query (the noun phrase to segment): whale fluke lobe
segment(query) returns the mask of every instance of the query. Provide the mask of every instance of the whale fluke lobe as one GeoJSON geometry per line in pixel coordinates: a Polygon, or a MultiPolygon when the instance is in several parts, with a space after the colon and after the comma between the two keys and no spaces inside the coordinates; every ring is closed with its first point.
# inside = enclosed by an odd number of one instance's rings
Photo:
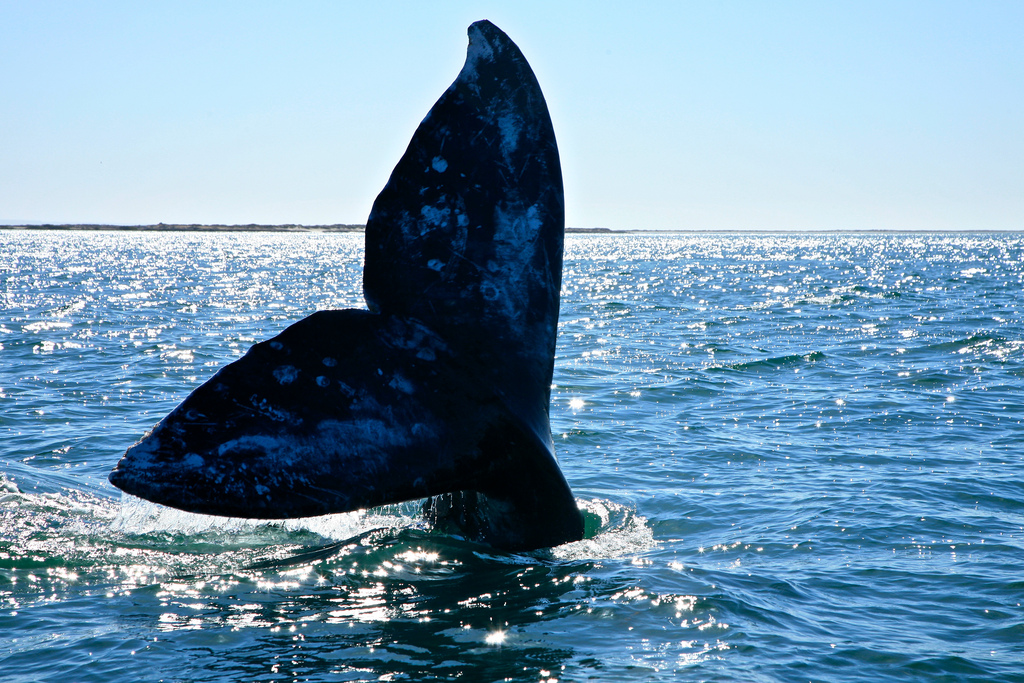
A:
{"type": "Polygon", "coordinates": [[[372,208],[365,234],[364,293],[369,310],[322,310],[292,325],[275,338],[258,344],[198,388],[126,453],[109,476],[112,483],[130,494],[192,512],[268,519],[320,515],[427,497],[424,516],[436,525],[506,550],[529,550],[583,538],[583,519],[554,457],[548,414],[558,316],[564,222],[562,185],[557,148],[545,101],[532,70],[515,44],[489,21],[470,26],[467,60],[458,77],[427,114],[372,208]]]}

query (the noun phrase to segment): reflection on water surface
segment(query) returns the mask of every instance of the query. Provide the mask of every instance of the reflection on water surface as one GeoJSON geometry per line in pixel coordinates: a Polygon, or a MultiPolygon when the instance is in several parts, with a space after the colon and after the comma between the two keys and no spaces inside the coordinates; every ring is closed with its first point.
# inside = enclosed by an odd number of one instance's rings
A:
{"type": "Polygon", "coordinates": [[[104,479],[122,451],[219,367],[317,308],[361,306],[361,235],[46,233],[0,232],[0,673],[15,680],[615,680],[1019,681],[1022,650],[1019,569],[1024,560],[1021,480],[1024,358],[1024,241],[1020,235],[699,234],[672,236],[571,236],[568,242],[551,419],[559,461],[588,516],[588,539],[545,552],[509,556],[422,528],[415,503],[357,514],[273,524],[200,517],[120,498],[104,479]]]}

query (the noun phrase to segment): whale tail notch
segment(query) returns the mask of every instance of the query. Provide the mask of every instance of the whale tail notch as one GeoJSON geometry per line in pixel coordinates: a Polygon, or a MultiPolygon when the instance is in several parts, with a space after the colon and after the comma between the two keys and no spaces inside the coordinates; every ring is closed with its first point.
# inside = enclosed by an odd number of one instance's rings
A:
{"type": "Polygon", "coordinates": [[[275,338],[257,344],[202,385],[127,452],[108,477],[121,490],[169,506],[200,513],[257,518],[291,518],[349,511],[424,497],[427,520],[500,548],[522,551],[582,539],[583,519],[554,457],[548,414],[558,314],[564,222],[562,186],[557,148],[545,101],[530,67],[516,45],[489,21],[472,24],[466,65],[427,115],[373,206],[365,232],[364,292],[369,310],[323,310],[295,323],[275,338]]]}

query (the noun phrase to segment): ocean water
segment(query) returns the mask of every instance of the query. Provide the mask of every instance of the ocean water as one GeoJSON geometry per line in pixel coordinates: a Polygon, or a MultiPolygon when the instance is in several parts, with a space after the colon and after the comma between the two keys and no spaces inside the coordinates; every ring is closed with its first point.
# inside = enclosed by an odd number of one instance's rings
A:
{"type": "Polygon", "coordinates": [[[584,541],[545,551],[507,555],[423,528],[413,504],[317,519],[270,523],[189,515],[121,496],[105,477],[127,447],[219,367],[316,309],[361,306],[361,235],[0,232],[0,681],[1021,681],[1024,675],[1024,234],[725,234],[569,236],[551,419],[560,464],[580,503],[601,523],[584,541]]]}

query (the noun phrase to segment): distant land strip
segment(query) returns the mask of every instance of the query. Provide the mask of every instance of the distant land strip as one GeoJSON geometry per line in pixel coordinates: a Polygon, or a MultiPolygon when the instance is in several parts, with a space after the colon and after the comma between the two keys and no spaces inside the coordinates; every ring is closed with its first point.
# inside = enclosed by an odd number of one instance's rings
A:
{"type": "MultiPolygon", "coordinates": [[[[359,233],[365,230],[365,224],[332,224],[326,225],[272,224],[170,224],[162,223],[147,225],[4,223],[0,221],[0,230],[20,230],[33,231],[56,230],[79,231],[204,232],[286,232],[359,233]]],[[[873,228],[771,229],[713,229],[701,228],[679,229],[637,229],[579,228],[569,227],[564,231],[571,234],[618,235],[642,235],[646,236],[667,235],[729,234],[870,234],[1000,234],[1024,232],[1018,228],[994,229],[927,229],[873,228]]]]}
{"type": "Polygon", "coordinates": [[[39,224],[2,226],[9,229],[42,230],[114,231],[180,231],[235,232],[358,232],[365,230],[365,225],[357,224],[310,225],[290,224],[273,225],[253,224],[228,225],[224,224],[159,224],[141,225],[83,224],[39,224]]]}
{"type": "MultiPolygon", "coordinates": [[[[160,223],[149,225],[70,224],[0,225],[0,229],[25,230],[67,230],[90,231],[194,231],[217,232],[361,232],[365,230],[365,225],[359,224],[306,225],[294,224],[267,225],[261,224],[226,225],[222,224],[171,224],[160,223]]],[[[613,233],[609,228],[566,228],[567,233],[613,233]]]]}

